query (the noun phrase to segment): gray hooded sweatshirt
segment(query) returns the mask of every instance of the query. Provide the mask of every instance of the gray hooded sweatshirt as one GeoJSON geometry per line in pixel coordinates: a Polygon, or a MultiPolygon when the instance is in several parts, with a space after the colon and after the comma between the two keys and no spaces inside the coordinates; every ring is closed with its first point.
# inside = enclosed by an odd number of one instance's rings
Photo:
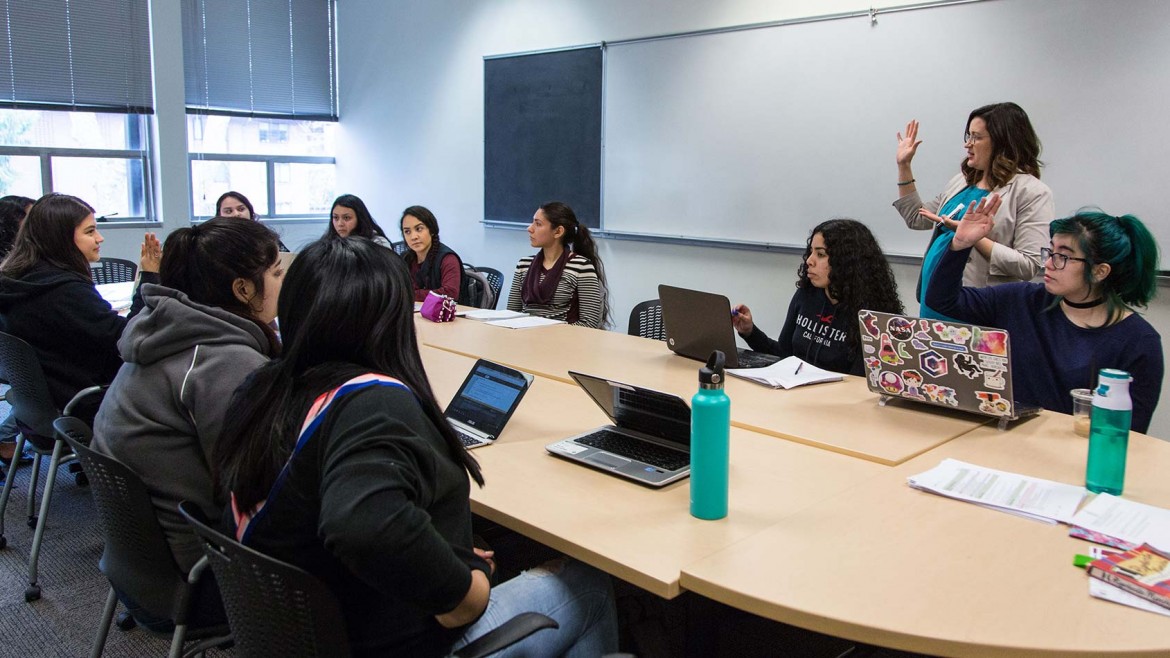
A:
{"type": "Polygon", "coordinates": [[[145,308],[129,323],[117,345],[124,362],[106,394],[94,424],[94,448],[121,461],[141,477],[151,494],[156,511],[178,565],[187,572],[202,555],[198,541],[177,511],[178,502],[192,500],[211,520],[220,518],[225,502],[214,492],[209,464],[213,446],[218,439],[232,394],[246,377],[267,361],[268,339],[258,324],[224,310],[195,303],[182,292],[157,285],[141,285],[145,308]]]}

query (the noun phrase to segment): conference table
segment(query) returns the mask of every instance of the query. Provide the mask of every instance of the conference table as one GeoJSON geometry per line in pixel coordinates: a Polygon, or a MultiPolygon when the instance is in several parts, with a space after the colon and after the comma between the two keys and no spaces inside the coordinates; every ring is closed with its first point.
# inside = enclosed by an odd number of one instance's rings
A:
{"type": "MultiPolygon", "coordinates": [[[[1087,552],[1088,543],[1067,537],[1067,527],[1042,523],[911,489],[905,479],[952,457],[983,466],[1074,484],[1082,484],[1087,442],[1073,434],[1069,416],[1047,412],[1001,431],[979,418],[891,405],[880,408],[860,377],[783,392],[736,379],[727,383],[732,405],[730,512],[725,520],[701,521],[689,516],[687,480],[657,491],[547,455],[544,445],[609,422],[566,373],[579,370],[689,397],[696,386],[697,363],[672,355],[662,342],[562,325],[515,331],[460,319],[448,324],[416,321],[424,363],[441,403],[450,399],[476,358],[487,358],[537,375],[533,386],[497,443],[474,451],[488,483],[471,493],[474,512],[668,599],[686,590],[762,617],[833,635],[904,650],[946,655],[1170,655],[1170,619],[1089,597],[1086,572],[1072,567],[1073,554],[1087,552]]],[[[1132,433],[1126,499],[1170,507],[1170,443],[1132,433]]]]}
{"type": "MultiPolygon", "coordinates": [[[[988,421],[983,418],[942,409],[926,411],[897,401],[880,408],[877,396],[868,390],[863,378],[847,377],[840,381],[779,391],[730,376],[724,388],[732,401],[733,426],[888,465],[898,464],[940,445],[988,421]],[[841,420],[848,419],[851,431],[842,431],[841,420]]],[[[533,329],[506,329],[471,320],[459,319],[449,323],[416,322],[422,343],[472,357],[484,357],[517,369],[572,384],[571,370],[678,395],[688,400],[697,391],[699,362],[676,355],[661,341],[561,324],[533,329]]]]}

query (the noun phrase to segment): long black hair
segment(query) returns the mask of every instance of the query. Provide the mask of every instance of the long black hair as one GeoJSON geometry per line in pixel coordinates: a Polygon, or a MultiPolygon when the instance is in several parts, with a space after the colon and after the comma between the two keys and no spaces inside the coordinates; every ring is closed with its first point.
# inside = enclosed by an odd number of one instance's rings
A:
{"type": "Polygon", "coordinates": [[[357,222],[355,229],[351,234],[370,239],[380,236],[389,241],[384,231],[373,218],[365,203],[358,196],[351,194],[343,194],[335,199],[331,207],[331,216],[323,238],[334,237],[339,237],[333,226],[332,216],[333,210],[340,206],[354,210],[357,222]]]}
{"type": "Polygon", "coordinates": [[[19,278],[36,265],[46,262],[58,268],[73,272],[87,280],[92,280],[89,262],[77,247],[74,236],[77,228],[94,210],[89,204],[77,197],[51,192],[35,202],[17,233],[13,247],[0,266],[0,273],[13,278],[19,278]]]}
{"type": "Polygon", "coordinates": [[[608,287],[603,264],[597,252],[597,247],[588,228],[578,220],[572,208],[562,202],[552,201],[540,206],[540,209],[553,227],[563,227],[565,231],[560,240],[564,249],[585,258],[593,264],[603,292],[602,327],[609,324],[611,312],[608,293],[608,287]]]}
{"type": "Polygon", "coordinates": [[[263,331],[268,340],[268,356],[279,354],[279,343],[272,328],[255,318],[255,310],[237,298],[232,289],[234,281],[239,278],[252,282],[258,297],[263,298],[265,290],[265,274],[279,259],[278,238],[275,232],[257,221],[243,222],[231,217],[219,217],[198,225],[176,229],[168,236],[165,243],[159,273],[161,285],[181,291],[193,301],[204,305],[217,307],[253,322],[263,331]]]}
{"type": "Polygon", "coordinates": [[[476,483],[484,484],[478,465],[454,433],[437,404],[419,356],[413,322],[413,288],[406,263],[392,251],[359,237],[317,240],[300,253],[288,270],[278,302],[284,354],[259,369],[234,395],[222,434],[213,452],[213,469],[220,487],[233,494],[240,509],[250,509],[265,498],[292,451],[306,412],[318,396],[361,374],[376,372],[394,377],[410,388],[446,443],[451,459],[464,466],[476,483]]]}
{"type": "Polygon", "coordinates": [[[896,281],[887,260],[874,236],[864,224],[854,219],[838,218],[825,221],[813,228],[809,235],[804,255],[798,270],[797,288],[805,288],[813,286],[807,274],[807,261],[812,252],[813,237],[818,233],[822,235],[830,265],[829,284],[825,292],[838,302],[836,314],[852,318],[846,325],[847,345],[850,352],[860,353],[860,332],[856,316],[861,309],[900,314],[905,312],[898,294],[896,281]]]}

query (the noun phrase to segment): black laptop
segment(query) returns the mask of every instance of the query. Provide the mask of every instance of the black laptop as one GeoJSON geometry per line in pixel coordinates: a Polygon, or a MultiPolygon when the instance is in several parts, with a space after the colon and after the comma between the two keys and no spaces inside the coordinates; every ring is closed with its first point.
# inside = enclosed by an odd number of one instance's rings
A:
{"type": "Polygon", "coordinates": [[[607,415],[615,423],[545,446],[550,454],[654,487],[660,487],[688,476],[690,469],[690,408],[684,400],[674,395],[580,373],[569,372],[576,382],[607,415]]]}
{"type": "Polygon", "coordinates": [[[726,296],[660,284],[658,288],[662,307],[662,315],[669,349],[679,355],[705,362],[714,350],[722,350],[727,357],[726,368],[754,368],[765,367],[780,361],[780,357],[736,347],[736,334],[731,318],[731,304],[726,296]]]}
{"type": "Polygon", "coordinates": [[[480,358],[475,364],[445,411],[445,416],[468,450],[488,445],[497,439],[533,381],[533,376],[480,358]]]}

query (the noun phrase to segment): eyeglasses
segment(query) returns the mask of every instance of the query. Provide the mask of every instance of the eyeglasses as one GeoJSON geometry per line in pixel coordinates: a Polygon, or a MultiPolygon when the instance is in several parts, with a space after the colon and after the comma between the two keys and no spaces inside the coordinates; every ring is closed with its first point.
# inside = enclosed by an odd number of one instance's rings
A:
{"type": "Polygon", "coordinates": [[[964,133],[964,144],[969,143],[976,143],[980,142],[986,138],[986,135],[978,133],[964,133]]]}
{"type": "Polygon", "coordinates": [[[1069,256],[1061,253],[1055,252],[1050,248],[1044,246],[1040,251],[1042,263],[1051,259],[1053,265],[1053,269],[1058,270],[1063,270],[1067,265],[1070,260],[1082,262],[1087,264],[1091,263],[1091,259],[1069,256]]]}

